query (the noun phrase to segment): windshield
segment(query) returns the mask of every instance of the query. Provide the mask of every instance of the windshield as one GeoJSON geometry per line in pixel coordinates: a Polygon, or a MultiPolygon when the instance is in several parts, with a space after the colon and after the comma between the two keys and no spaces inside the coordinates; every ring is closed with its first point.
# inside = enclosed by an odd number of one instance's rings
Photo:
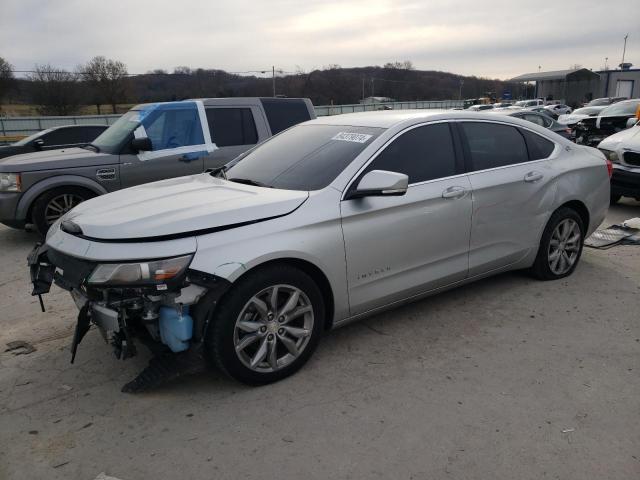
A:
{"type": "Polygon", "coordinates": [[[629,115],[634,115],[636,112],[640,104],[640,100],[633,101],[621,102],[613,104],[606,108],[601,111],[600,116],[606,116],[629,115]]]}
{"type": "Polygon", "coordinates": [[[97,147],[102,151],[109,153],[116,153],[122,144],[140,124],[140,116],[138,111],[133,111],[133,110],[126,113],[94,140],[91,144],[97,147]]]}
{"type": "Polygon", "coordinates": [[[591,101],[586,105],[588,106],[605,106],[610,104],[611,102],[609,98],[598,98],[600,99],[595,99],[591,101]]]}
{"type": "Polygon", "coordinates": [[[53,129],[48,129],[46,130],[40,131],[36,133],[31,135],[11,144],[11,145],[16,146],[22,146],[26,145],[35,140],[39,137],[51,131],[53,129]]]}
{"type": "Polygon", "coordinates": [[[283,189],[308,191],[322,189],[331,183],[355,158],[362,151],[377,137],[383,132],[384,128],[362,127],[339,125],[299,125],[289,129],[274,137],[252,150],[225,173],[228,180],[283,189]]]}
{"type": "Polygon", "coordinates": [[[584,108],[580,108],[573,111],[573,114],[584,115],[590,115],[599,113],[602,110],[598,108],[582,107],[584,108]]]}

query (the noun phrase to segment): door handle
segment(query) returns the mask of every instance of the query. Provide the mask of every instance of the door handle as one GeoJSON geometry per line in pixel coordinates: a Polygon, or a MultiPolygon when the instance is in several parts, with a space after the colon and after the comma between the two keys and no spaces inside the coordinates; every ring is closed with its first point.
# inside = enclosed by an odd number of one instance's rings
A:
{"type": "Polygon", "coordinates": [[[192,161],[197,159],[198,157],[195,156],[191,157],[186,154],[185,154],[180,157],[179,156],[179,161],[188,163],[192,161]]]}
{"type": "Polygon", "coordinates": [[[455,199],[460,198],[466,195],[467,191],[465,188],[458,186],[453,186],[446,189],[442,192],[442,198],[451,199],[455,199]]]}
{"type": "Polygon", "coordinates": [[[528,183],[533,183],[538,181],[542,179],[544,175],[541,173],[536,171],[532,171],[527,173],[524,177],[524,181],[528,183]]]}

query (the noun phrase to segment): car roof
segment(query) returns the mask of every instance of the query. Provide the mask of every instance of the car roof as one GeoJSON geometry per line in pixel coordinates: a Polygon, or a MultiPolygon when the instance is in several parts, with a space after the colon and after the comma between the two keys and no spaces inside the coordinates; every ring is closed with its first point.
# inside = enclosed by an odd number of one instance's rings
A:
{"type": "Polygon", "coordinates": [[[500,111],[438,110],[397,110],[362,112],[320,117],[306,122],[302,125],[323,125],[373,127],[388,129],[397,126],[409,126],[427,121],[448,120],[488,120],[495,121],[499,118],[500,122],[505,122],[545,132],[545,129],[525,120],[510,116],[509,113],[516,113],[511,111],[500,111]]]}

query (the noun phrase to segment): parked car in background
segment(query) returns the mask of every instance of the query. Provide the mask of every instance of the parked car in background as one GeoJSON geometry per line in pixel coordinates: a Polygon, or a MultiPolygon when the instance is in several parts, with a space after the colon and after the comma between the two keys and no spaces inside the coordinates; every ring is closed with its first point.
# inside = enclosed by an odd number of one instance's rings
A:
{"type": "Polygon", "coordinates": [[[520,101],[515,102],[514,106],[522,108],[539,107],[541,107],[545,105],[545,104],[544,100],[540,99],[534,99],[530,100],[526,100],[520,101]]]}
{"type": "Polygon", "coordinates": [[[544,108],[548,111],[554,114],[557,119],[560,115],[568,114],[572,112],[572,108],[564,104],[555,104],[551,105],[548,105],[544,108]]]}
{"type": "Polygon", "coordinates": [[[601,98],[594,99],[583,105],[586,107],[593,107],[598,106],[603,107],[628,99],[625,97],[603,97],[601,98]]]}
{"type": "Polygon", "coordinates": [[[494,109],[499,109],[508,108],[512,106],[513,104],[510,102],[499,102],[501,103],[496,103],[492,104],[494,109]]]}
{"type": "Polygon", "coordinates": [[[21,228],[32,223],[40,233],[44,234],[52,223],[69,210],[89,198],[131,186],[168,178],[200,173],[207,169],[220,167],[257,144],[295,124],[315,118],[313,106],[309,99],[275,98],[218,98],[138,105],[126,113],[91,143],[82,148],[73,148],[13,156],[0,160],[0,222],[13,227],[21,228]]]}
{"type": "Polygon", "coordinates": [[[613,165],[613,174],[611,180],[611,202],[616,203],[623,197],[631,197],[640,201],[640,123],[636,125],[606,138],[598,144],[598,148],[613,165]]]}
{"type": "Polygon", "coordinates": [[[51,227],[45,246],[37,246],[29,257],[35,294],[47,293],[52,282],[71,292],[80,310],[72,352],[93,321],[123,358],[136,354],[132,341],[137,336],[174,352],[202,350],[211,363],[234,379],[253,385],[274,382],[294,373],[310,358],[324,331],[428,295],[504,271],[528,268],[537,279],[552,280],[568,277],[577,267],[584,241],[604,219],[609,205],[609,166],[603,155],[595,149],[578,146],[538,125],[512,117],[462,111],[411,111],[357,113],[319,118],[294,127],[258,146],[225,170],[142,185],[89,200],[64,216],[51,227]]]}
{"type": "Polygon", "coordinates": [[[483,111],[495,109],[493,104],[476,104],[478,105],[473,105],[467,108],[466,110],[473,111],[483,111]]]}
{"type": "Polygon", "coordinates": [[[575,110],[569,114],[560,115],[557,120],[558,122],[566,125],[572,128],[581,120],[591,117],[597,117],[602,110],[607,107],[601,106],[591,106],[589,107],[582,107],[575,110]]]}
{"type": "Polygon", "coordinates": [[[546,115],[554,119],[558,119],[558,115],[553,112],[553,111],[549,110],[545,107],[541,106],[536,106],[532,107],[529,107],[524,109],[533,112],[535,112],[546,115]]]}
{"type": "Polygon", "coordinates": [[[490,113],[503,114],[518,118],[531,122],[556,133],[568,139],[572,139],[572,130],[565,125],[559,123],[545,113],[541,113],[529,110],[512,111],[506,110],[495,110],[490,113]]]}
{"type": "Polygon", "coordinates": [[[632,99],[618,102],[612,104],[602,110],[597,117],[592,117],[586,118],[578,122],[575,127],[576,143],[592,146],[596,146],[605,138],[632,126],[640,119],[640,99],[632,99]]]}
{"type": "Polygon", "coordinates": [[[8,145],[4,145],[0,146],[0,158],[4,158],[9,156],[26,153],[71,147],[83,146],[91,142],[107,129],[109,125],[70,125],[50,128],[39,132],[8,145]]]}

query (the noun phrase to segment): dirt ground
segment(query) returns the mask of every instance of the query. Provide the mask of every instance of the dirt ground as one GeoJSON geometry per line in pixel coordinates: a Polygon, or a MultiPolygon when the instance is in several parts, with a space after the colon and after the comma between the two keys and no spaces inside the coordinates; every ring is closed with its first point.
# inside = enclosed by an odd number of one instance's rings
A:
{"type": "MultiPolygon", "coordinates": [[[[294,377],[270,386],[250,389],[212,373],[196,375],[142,395],[122,394],[119,389],[146,365],[147,353],[125,362],[116,360],[96,330],[91,330],[81,345],[75,365],[70,365],[69,348],[76,312],[69,296],[58,289],[46,298],[47,314],[40,313],[36,299],[30,297],[25,257],[35,240],[31,234],[0,227],[0,309],[0,479],[94,479],[101,471],[123,480],[179,478],[202,479],[278,478],[421,479],[640,479],[640,247],[618,247],[605,251],[587,249],[573,277],[557,282],[536,282],[520,272],[505,274],[436,296],[329,333],[308,365],[294,377]],[[3,350],[7,342],[16,340],[30,341],[38,351],[17,356],[3,350]]],[[[629,201],[611,209],[605,225],[640,215],[640,203],[629,201]]]]}

